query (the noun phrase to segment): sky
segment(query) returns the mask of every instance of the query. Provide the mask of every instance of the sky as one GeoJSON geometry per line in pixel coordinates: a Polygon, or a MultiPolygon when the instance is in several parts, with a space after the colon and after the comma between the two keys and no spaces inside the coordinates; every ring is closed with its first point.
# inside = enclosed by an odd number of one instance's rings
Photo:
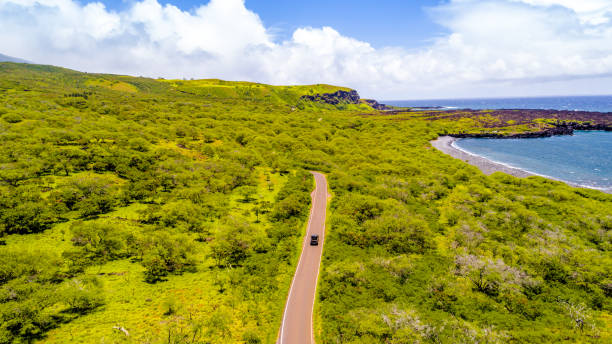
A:
{"type": "Polygon", "coordinates": [[[171,78],[215,78],[252,81],[282,85],[324,83],[356,88],[362,96],[381,100],[488,97],[612,94],[612,0],[310,0],[306,1],[264,0],[0,0],[0,53],[43,64],[51,64],[84,71],[171,78]]]}
{"type": "MultiPolygon", "coordinates": [[[[396,1],[348,0],[317,0],[299,1],[277,0],[248,0],[244,2],[248,9],[258,14],[263,23],[274,35],[276,39],[284,40],[289,39],[294,31],[302,27],[319,27],[328,26],[332,27],[349,37],[368,42],[374,47],[397,46],[415,47],[424,46],[437,36],[446,32],[443,26],[439,25],[430,19],[424,9],[443,3],[441,0],[396,1]]],[[[193,10],[207,2],[202,0],[165,0],[157,2],[164,5],[171,4],[183,10],[193,10]]],[[[102,1],[109,9],[116,10],[126,9],[134,1],[116,0],[102,1]]]]}

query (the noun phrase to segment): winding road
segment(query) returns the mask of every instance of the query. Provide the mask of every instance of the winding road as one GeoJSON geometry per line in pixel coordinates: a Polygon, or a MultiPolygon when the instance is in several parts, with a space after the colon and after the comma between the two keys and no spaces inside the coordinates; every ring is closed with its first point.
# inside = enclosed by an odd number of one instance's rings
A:
{"type": "Polygon", "coordinates": [[[325,233],[326,211],[328,196],[326,175],[316,172],[311,172],[314,176],[316,184],[315,189],[312,193],[312,205],[306,233],[303,243],[302,251],[290,289],[279,334],[278,344],[314,344],[312,317],[325,233]],[[319,234],[319,246],[310,246],[310,235],[319,234]]]}

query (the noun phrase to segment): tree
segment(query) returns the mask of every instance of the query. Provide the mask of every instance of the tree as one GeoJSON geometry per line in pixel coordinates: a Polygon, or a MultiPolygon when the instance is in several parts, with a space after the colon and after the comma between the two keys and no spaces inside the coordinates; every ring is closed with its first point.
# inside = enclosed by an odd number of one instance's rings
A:
{"type": "Polygon", "coordinates": [[[98,279],[94,277],[92,278],[81,279],[75,278],[66,282],[65,282],[59,293],[61,301],[67,304],[69,312],[81,314],[85,314],[95,309],[104,304],[103,290],[98,279]]]}
{"type": "Polygon", "coordinates": [[[5,166],[0,166],[0,181],[6,183],[11,186],[16,187],[21,181],[29,179],[31,176],[28,171],[12,166],[3,165],[5,166]]]}
{"type": "Polygon", "coordinates": [[[240,264],[245,259],[255,251],[261,251],[266,249],[268,244],[266,235],[260,228],[253,227],[245,218],[229,217],[222,220],[222,225],[218,228],[210,247],[211,257],[215,259],[218,265],[226,265],[231,266],[240,264]]]}
{"type": "Polygon", "coordinates": [[[55,150],[50,158],[54,163],[54,167],[56,171],[61,171],[67,176],[72,172],[76,170],[84,170],[86,167],[90,159],[89,154],[83,150],[79,148],[71,147],[66,147],[59,149],[55,150]]]}
{"type": "Polygon", "coordinates": [[[34,189],[25,186],[23,187],[9,189],[7,193],[0,194],[0,234],[4,233],[11,234],[16,233],[23,234],[40,232],[49,228],[58,219],[52,210],[34,189]]]}
{"type": "Polygon", "coordinates": [[[272,206],[271,202],[263,200],[261,201],[257,201],[253,210],[256,216],[256,223],[260,223],[260,215],[263,214],[269,213],[270,210],[272,206]]]}
{"type": "Polygon", "coordinates": [[[297,216],[303,213],[305,208],[303,202],[298,195],[291,195],[290,196],[277,202],[272,211],[270,216],[274,220],[278,221],[288,219],[292,217],[297,216]]]}
{"type": "Polygon", "coordinates": [[[98,221],[96,222],[90,221],[86,222],[78,221],[71,224],[71,230],[73,234],[72,241],[75,246],[82,248],[83,254],[91,260],[96,260],[102,262],[119,258],[127,254],[126,247],[126,238],[125,231],[121,230],[122,226],[98,221]]]}
{"type": "Polygon", "coordinates": [[[142,245],[144,252],[142,264],[145,268],[145,282],[152,283],[162,281],[164,277],[171,273],[179,274],[188,271],[194,270],[196,262],[193,256],[194,248],[192,241],[187,236],[181,235],[173,236],[166,232],[153,232],[150,236],[143,238],[142,245]]]}
{"type": "Polygon", "coordinates": [[[150,143],[146,140],[142,138],[138,137],[139,138],[133,138],[128,141],[128,146],[133,150],[140,152],[148,152],[150,148],[150,143]]]}
{"type": "Polygon", "coordinates": [[[235,190],[233,190],[243,197],[242,202],[248,203],[249,202],[256,199],[252,197],[256,194],[257,194],[257,188],[253,186],[252,186],[247,185],[236,188],[235,190]]]}
{"type": "Polygon", "coordinates": [[[65,204],[70,209],[78,210],[82,217],[90,217],[109,212],[114,208],[120,198],[120,190],[112,178],[108,176],[86,175],[77,175],[70,178],[67,182],[60,186],[54,194],[56,202],[65,204]]]}

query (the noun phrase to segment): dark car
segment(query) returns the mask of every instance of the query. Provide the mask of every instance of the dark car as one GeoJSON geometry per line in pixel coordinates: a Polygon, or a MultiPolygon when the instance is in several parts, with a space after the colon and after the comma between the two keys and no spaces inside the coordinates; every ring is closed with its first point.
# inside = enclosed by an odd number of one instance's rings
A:
{"type": "Polygon", "coordinates": [[[310,245],[313,246],[317,246],[319,242],[319,235],[311,235],[310,245]]]}

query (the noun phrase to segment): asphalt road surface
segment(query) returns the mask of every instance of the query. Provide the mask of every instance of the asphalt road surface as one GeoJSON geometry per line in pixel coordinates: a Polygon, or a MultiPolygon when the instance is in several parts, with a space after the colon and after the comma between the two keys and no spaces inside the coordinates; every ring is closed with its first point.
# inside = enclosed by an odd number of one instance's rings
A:
{"type": "Polygon", "coordinates": [[[326,209],[328,196],[327,189],[327,181],[324,175],[316,172],[312,172],[315,178],[316,186],[312,194],[312,203],[306,236],[304,240],[301,256],[291,285],[284,313],[278,340],[279,344],[314,344],[312,320],[313,309],[325,232],[326,209]],[[310,246],[310,237],[315,234],[319,234],[319,245],[315,246],[310,246]]]}

